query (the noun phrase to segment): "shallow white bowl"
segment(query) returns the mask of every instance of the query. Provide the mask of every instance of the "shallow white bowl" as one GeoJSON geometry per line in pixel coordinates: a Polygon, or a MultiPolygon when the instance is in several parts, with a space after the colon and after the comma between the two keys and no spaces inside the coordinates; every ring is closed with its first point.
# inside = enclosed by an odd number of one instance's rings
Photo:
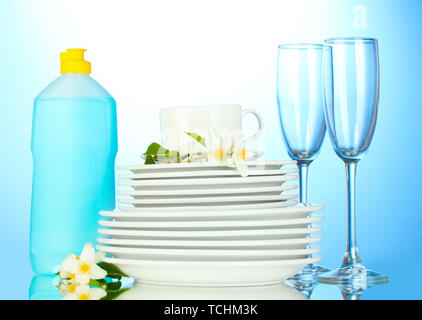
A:
{"type": "Polygon", "coordinates": [[[191,206],[183,205],[168,205],[160,207],[157,207],[153,205],[149,207],[119,206],[119,209],[123,211],[149,212],[168,211],[195,211],[199,212],[206,211],[234,210],[252,210],[257,209],[278,208],[294,206],[299,203],[297,200],[288,200],[284,201],[278,201],[262,203],[254,203],[252,204],[248,203],[238,204],[236,205],[224,203],[220,205],[218,204],[208,205],[204,205],[196,204],[191,206]]]}
{"type": "Polygon", "coordinates": [[[120,259],[107,258],[103,261],[117,265],[120,269],[140,282],[158,284],[186,286],[241,286],[264,285],[279,283],[299,272],[302,266],[319,261],[320,257],[306,259],[261,261],[170,261],[120,259]]]}
{"type": "Polygon", "coordinates": [[[283,283],[262,286],[220,287],[199,287],[155,285],[136,282],[134,286],[129,290],[120,295],[116,300],[201,300],[205,301],[220,300],[296,300],[307,300],[298,290],[283,283]]]}
{"type": "Polygon", "coordinates": [[[284,249],[264,250],[258,249],[232,250],[218,249],[220,250],[200,249],[177,249],[147,248],[119,247],[96,245],[97,249],[111,255],[116,258],[127,259],[154,260],[196,261],[244,261],[267,260],[282,260],[307,258],[310,254],[314,254],[320,252],[321,248],[303,249],[284,249]]]}
{"type": "MultiPolygon", "coordinates": [[[[192,163],[174,163],[170,164],[132,165],[128,165],[118,166],[118,170],[128,170],[134,173],[153,172],[166,172],[189,171],[218,170],[236,170],[236,168],[230,167],[220,164],[216,163],[202,162],[194,162],[192,163]]],[[[296,161],[292,160],[280,160],[278,161],[247,161],[248,168],[252,170],[273,170],[278,169],[283,166],[290,165],[297,165],[296,161]]]]}
{"type": "MultiPolygon", "coordinates": [[[[147,172],[131,174],[123,174],[119,175],[119,179],[130,179],[134,180],[155,179],[174,179],[199,178],[207,178],[230,177],[240,177],[240,173],[236,170],[200,170],[195,171],[187,171],[165,172],[147,172]]],[[[266,170],[248,170],[248,176],[268,176],[283,175],[291,173],[296,173],[298,170],[298,168],[287,168],[289,169],[266,170]]]]}
{"type": "Polygon", "coordinates": [[[146,210],[137,212],[117,211],[100,211],[100,215],[114,219],[117,221],[161,221],[194,220],[198,221],[207,220],[235,220],[239,219],[243,220],[260,219],[282,219],[305,218],[313,212],[324,209],[324,206],[297,206],[293,207],[276,208],[264,209],[242,210],[221,210],[199,211],[156,211],[152,212],[146,210]]]}
{"type": "Polygon", "coordinates": [[[119,245],[137,245],[137,240],[235,240],[278,239],[293,239],[304,238],[310,234],[319,232],[323,229],[318,227],[316,228],[305,228],[295,229],[291,228],[285,229],[279,229],[275,228],[267,229],[257,229],[253,230],[249,229],[245,230],[213,230],[199,231],[195,230],[191,231],[167,230],[154,230],[104,229],[100,229],[97,231],[101,234],[114,237],[114,239],[107,239],[105,238],[100,242],[119,245]]]}
{"type": "Polygon", "coordinates": [[[100,243],[119,246],[135,246],[139,248],[146,248],[150,247],[159,248],[164,248],[185,249],[190,248],[194,249],[203,248],[214,249],[218,250],[225,249],[246,249],[259,248],[263,250],[268,249],[303,249],[310,244],[322,240],[322,237],[310,237],[306,238],[284,239],[269,239],[247,240],[239,240],[235,239],[229,240],[175,240],[161,239],[157,240],[145,239],[138,239],[134,240],[130,239],[119,239],[99,238],[98,241],[100,243]]]}
{"type": "Polygon", "coordinates": [[[256,229],[268,227],[280,227],[285,226],[288,228],[302,228],[306,227],[312,223],[321,221],[324,217],[320,216],[320,217],[289,219],[282,219],[236,220],[190,221],[119,221],[99,220],[99,225],[114,228],[155,229],[167,229],[190,230],[194,229],[198,230],[209,229],[231,229],[235,228],[250,229],[256,229]]]}
{"type": "Polygon", "coordinates": [[[240,177],[232,177],[228,178],[224,177],[218,178],[171,179],[139,180],[118,180],[119,185],[132,187],[136,190],[177,190],[184,189],[188,190],[209,189],[245,188],[280,186],[287,181],[293,181],[297,179],[298,175],[280,175],[276,176],[262,176],[240,177]]]}
{"type": "Polygon", "coordinates": [[[283,185],[283,186],[252,188],[237,188],[217,189],[179,190],[181,189],[173,190],[122,190],[118,191],[118,195],[130,196],[136,199],[172,198],[187,197],[193,198],[197,197],[216,196],[240,196],[269,195],[278,195],[286,191],[297,189],[297,185],[283,185]]]}
{"type": "Polygon", "coordinates": [[[149,205],[153,205],[156,207],[163,207],[167,205],[202,205],[200,206],[209,205],[220,205],[224,204],[229,205],[234,205],[248,203],[253,204],[270,202],[283,201],[290,200],[298,198],[298,194],[285,194],[283,195],[268,195],[250,196],[246,197],[242,196],[235,196],[231,197],[225,196],[216,197],[182,198],[178,198],[142,199],[118,199],[119,203],[128,204],[132,204],[137,207],[141,207],[149,205]]]}

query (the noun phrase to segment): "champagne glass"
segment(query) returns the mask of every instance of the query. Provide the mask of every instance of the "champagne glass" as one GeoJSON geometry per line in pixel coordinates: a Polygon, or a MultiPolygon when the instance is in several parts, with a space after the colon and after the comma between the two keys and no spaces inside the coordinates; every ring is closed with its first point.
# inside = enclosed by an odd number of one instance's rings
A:
{"type": "MultiPolygon", "coordinates": [[[[319,44],[286,44],[278,46],[277,87],[277,98],[279,114],[283,137],[290,157],[296,161],[299,169],[299,201],[304,205],[308,205],[307,188],[308,166],[317,156],[325,134],[325,124],[323,104],[322,66],[323,56],[323,46],[319,44]]],[[[301,273],[295,276],[294,280],[312,280],[317,273],[327,271],[327,269],[315,265],[309,264],[302,269],[301,273]]]]}
{"type": "Polygon", "coordinates": [[[325,113],[326,121],[333,148],[339,157],[344,161],[346,167],[348,206],[348,222],[347,249],[341,267],[331,272],[319,275],[319,281],[330,283],[378,283],[387,281],[387,277],[365,268],[362,263],[358,252],[356,238],[355,203],[355,185],[356,165],[364,156],[367,151],[373,136],[377,118],[379,91],[379,71],[378,44],[376,39],[368,38],[335,38],[324,41],[324,60],[323,65],[325,113]]]}

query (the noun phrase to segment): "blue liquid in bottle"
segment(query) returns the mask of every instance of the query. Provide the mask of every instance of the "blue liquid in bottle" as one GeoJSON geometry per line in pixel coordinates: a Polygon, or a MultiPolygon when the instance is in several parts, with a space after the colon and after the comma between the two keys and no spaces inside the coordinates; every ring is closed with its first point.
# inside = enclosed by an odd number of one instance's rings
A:
{"type": "Polygon", "coordinates": [[[108,92],[90,77],[85,64],[78,62],[89,63],[83,60],[83,51],[78,49],[69,49],[67,57],[74,58],[69,66],[62,56],[62,75],[52,83],[35,99],[34,106],[31,151],[33,155],[33,176],[31,214],[30,255],[32,267],[35,273],[42,274],[52,273],[70,253],[80,254],[86,241],[96,244],[99,215],[99,210],[112,210],[115,206],[115,158],[117,151],[117,126],[115,101],[108,92]]]}

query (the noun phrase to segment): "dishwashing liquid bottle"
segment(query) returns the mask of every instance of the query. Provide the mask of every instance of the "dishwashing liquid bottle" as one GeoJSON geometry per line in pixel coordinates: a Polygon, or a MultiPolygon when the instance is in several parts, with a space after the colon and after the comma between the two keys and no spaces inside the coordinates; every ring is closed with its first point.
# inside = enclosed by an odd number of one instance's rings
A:
{"type": "Polygon", "coordinates": [[[33,157],[33,172],[31,214],[30,250],[31,265],[35,273],[44,274],[56,272],[63,260],[71,253],[79,254],[87,241],[96,244],[99,215],[99,210],[112,210],[115,206],[115,159],[117,151],[117,134],[116,103],[112,96],[90,76],[92,64],[84,60],[84,49],[69,49],[60,55],[61,63],[61,75],[39,94],[34,102],[31,149],[33,157]]]}

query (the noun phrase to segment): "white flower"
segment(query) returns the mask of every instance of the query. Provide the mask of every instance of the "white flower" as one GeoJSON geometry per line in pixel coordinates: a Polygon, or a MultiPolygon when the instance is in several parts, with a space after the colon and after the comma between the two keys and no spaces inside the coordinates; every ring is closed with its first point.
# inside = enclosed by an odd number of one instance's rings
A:
{"type": "Polygon", "coordinates": [[[65,260],[63,261],[59,274],[62,280],[74,280],[75,278],[75,274],[70,272],[69,272],[63,268],[63,266],[67,266],[72,260],[76,260],[80,258],[77,255],[73,254],[69,254],[65,260]]]}
{"type": "Polygon", "coordinates": [[[214,162],[223,163],[229,165],[230,160],[233,150],[233,146],[234,146],[232,137],[231,132],[227,132],[222,129],[213,128],[212,133],[213,133],[208,145],[208,162],[214,162]]]}
{"type": "Polygon", "coordinates": [[[62,280],[59,286],[59,290],[61,295],[65,296],[72,293],[75,293],[77,286],[77,285],[76,281],[72,279],[73,280],[62,280]]]}
{"type": "MultiPolygon", "coordinates": [[[[236,168],[241,176],[244,177],[248,176],[248,167],[244,157],[238,157],[235,151],[234,158],[236,168]]],[[[242,154],[244,153],[242,150],[242,154]]]]}
{"type": "Polygon", "coordinates": [[[84,248],[80,256],[74,255],[70,255],[63,261],[61,270],[60,275],[62,279],[73,279],[76,283],[81,284],[88,284],[91,278],[92,279],[96,280],[103,279],[108,273],[96,264],[103,259],[105,253],[99,252],[96,253],[94,248],[91,243],[87,243],[84,248]]]}
{"type": "Polygon", "coordinates": [[[240,134],[235,134],[235,132],[225,132],[221,130],[213,129],[213,139],[208,151],[208,161],[213,162],[218,162],[232,167],[236,167],[240,175],[244,177],[248,175],[248,169],[246,161],[250,156],[251,152],[247,150],[243,147],[243,136],[240,134]]]}
{"type": "Polygon", "coordinates": [[[87,285],[72,285],[72,290],[70,291],[65,292],[63,300],[98,300],[105,296],[106,296],[106,292],[104,289],[95,287],[91,287],[87,285]]]}

